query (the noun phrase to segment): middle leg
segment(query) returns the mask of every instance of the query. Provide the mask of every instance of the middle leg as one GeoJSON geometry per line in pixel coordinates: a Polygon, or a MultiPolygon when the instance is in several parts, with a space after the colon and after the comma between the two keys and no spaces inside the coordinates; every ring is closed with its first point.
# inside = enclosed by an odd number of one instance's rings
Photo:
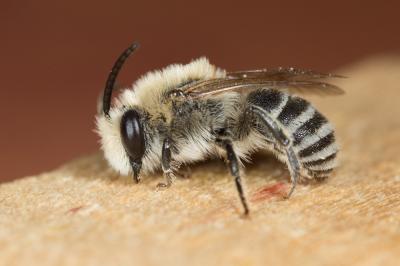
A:
{"type": "Polygon", "coordinates": [[[244,215],[246,216],[249,214],[249,210],[247,202],[245,197],[241,179],[239,161],[235,152],[234,151],[233,146],[231,140],[225,139],[221,140],[217,140],[218,145],[222,146],[225,150],[226,151],[228,164],[230,171],[231,174],[234,178],[236,186],[244,211],[244,215]]]}

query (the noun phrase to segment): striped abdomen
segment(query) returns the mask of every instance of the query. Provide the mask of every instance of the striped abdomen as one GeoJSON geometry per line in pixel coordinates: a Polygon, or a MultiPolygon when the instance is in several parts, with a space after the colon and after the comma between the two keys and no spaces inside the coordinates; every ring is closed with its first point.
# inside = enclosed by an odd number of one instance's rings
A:
{"type": "MultiPolygon", "coordinates": [[[[336,154],[338,150],[335,140],[334,131],[332,126],[323,115],[316,110],[310,103],[298,97],[276,90],[269,89],[255,91],[249,94],[248,98],[248,102],[261,107],[269,113],[270,117],[274,119],[291,140],[293,148],[302,167],[301,171],[301,175],[319,179],[327,177],[336,165],[336,154]]],[[[284,154],[282,147],[276,147],[276,152],[284,154]]]]}

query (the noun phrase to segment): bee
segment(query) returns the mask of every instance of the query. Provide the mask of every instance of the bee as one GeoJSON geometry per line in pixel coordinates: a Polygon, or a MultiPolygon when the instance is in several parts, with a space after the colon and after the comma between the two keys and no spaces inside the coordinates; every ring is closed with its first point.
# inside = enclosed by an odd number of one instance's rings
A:
{"type": "Polygon", "coordinates": [[[204,56],[185,65],[173,64],[159,71],[149,72],[136,81],[131,88],[123,90],[112,105],[112,93],[117,76],[125,61],[138,47],[138,43],[134,43],[125,50],[116,61],[108,77],[103,96],[101,112],[96,116],[97,131],[101,140],[101,147],[109,164],[123,175],[131,174],[136,183],[140,182],[142,174],[148,174],[161,168],[166,180],[156,186],[160,188],[168,188],[173,182],[180,166],[214,157],[225,159],[236,186],[245,216],[250,212],[242,186],[241,174],[242,162],[250,160],[250,155],[258,150],[266,150],[272,152],[279,160],[287,165],[290,174],[291,186],[287,198],[292,194],[299,179],[307,179],[322,180],[329,176],[337,164],[336,158],[338,151],[333,127],[324,116],[307,101],[291,93],[301,92],[328,95],[343,94],[342,90],[337,86],[321,81],[321,79],[341,77],[337,75],[319,73],[314,71],[291,68],[265,69],[233,72],[229,72],[212,65],[204,56]]]}

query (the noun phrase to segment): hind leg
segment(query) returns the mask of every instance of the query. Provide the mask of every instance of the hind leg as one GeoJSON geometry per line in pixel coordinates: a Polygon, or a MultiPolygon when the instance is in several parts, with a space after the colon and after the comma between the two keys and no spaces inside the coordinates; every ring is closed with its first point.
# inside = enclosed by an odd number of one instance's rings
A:
{"type": "Polygon", "coordinates": [[[292,142],[288,137],[283,131],[277,122],[261,107],[252,104],[249,108],[249,112],[255,115],[256,119],[262,124],[267,127],[267,128],[272,134],[275,139],[285,151],[287,158],[287,164],[289,169],[292,185],[290,190],[286,197],[288,198],[291,196],[295,189],[299,175],[300,167],[300,163],[296,153],[294,152],[292,142]]]}

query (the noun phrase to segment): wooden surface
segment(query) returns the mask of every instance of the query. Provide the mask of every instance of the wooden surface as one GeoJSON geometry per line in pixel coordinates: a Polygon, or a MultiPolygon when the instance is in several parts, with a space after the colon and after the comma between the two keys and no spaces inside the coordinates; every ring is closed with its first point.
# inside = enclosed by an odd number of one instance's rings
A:
{"type": "Polygon", "coordinates": [[[338,82],[347,92],[346,96],[311,99],[335,125],[342,150],[340,154],[341,166],[329,180],[320,184],[299,185],[292,198],[285,201],[282,196],[288,189],[288,171],[270,155],[258,155],[252,164],[246,166],[246,189],[251,209],[250,219],[240,218],[241,209],[234,184],[222,162],[214,161],[200,164],[192,168],[192,178],[185,180],[179,180],[167,191],[156,191],[155,186],[161,179],[160,173],[146,179],[137,186],[127,177],[120,177],[110,169],[99,154],[75,160],[54,171],[0,185],[0,265],[399,265],[400,245],[400,57],[387,57],[368,60],[338,72],[351,78],[338,82]]]}

